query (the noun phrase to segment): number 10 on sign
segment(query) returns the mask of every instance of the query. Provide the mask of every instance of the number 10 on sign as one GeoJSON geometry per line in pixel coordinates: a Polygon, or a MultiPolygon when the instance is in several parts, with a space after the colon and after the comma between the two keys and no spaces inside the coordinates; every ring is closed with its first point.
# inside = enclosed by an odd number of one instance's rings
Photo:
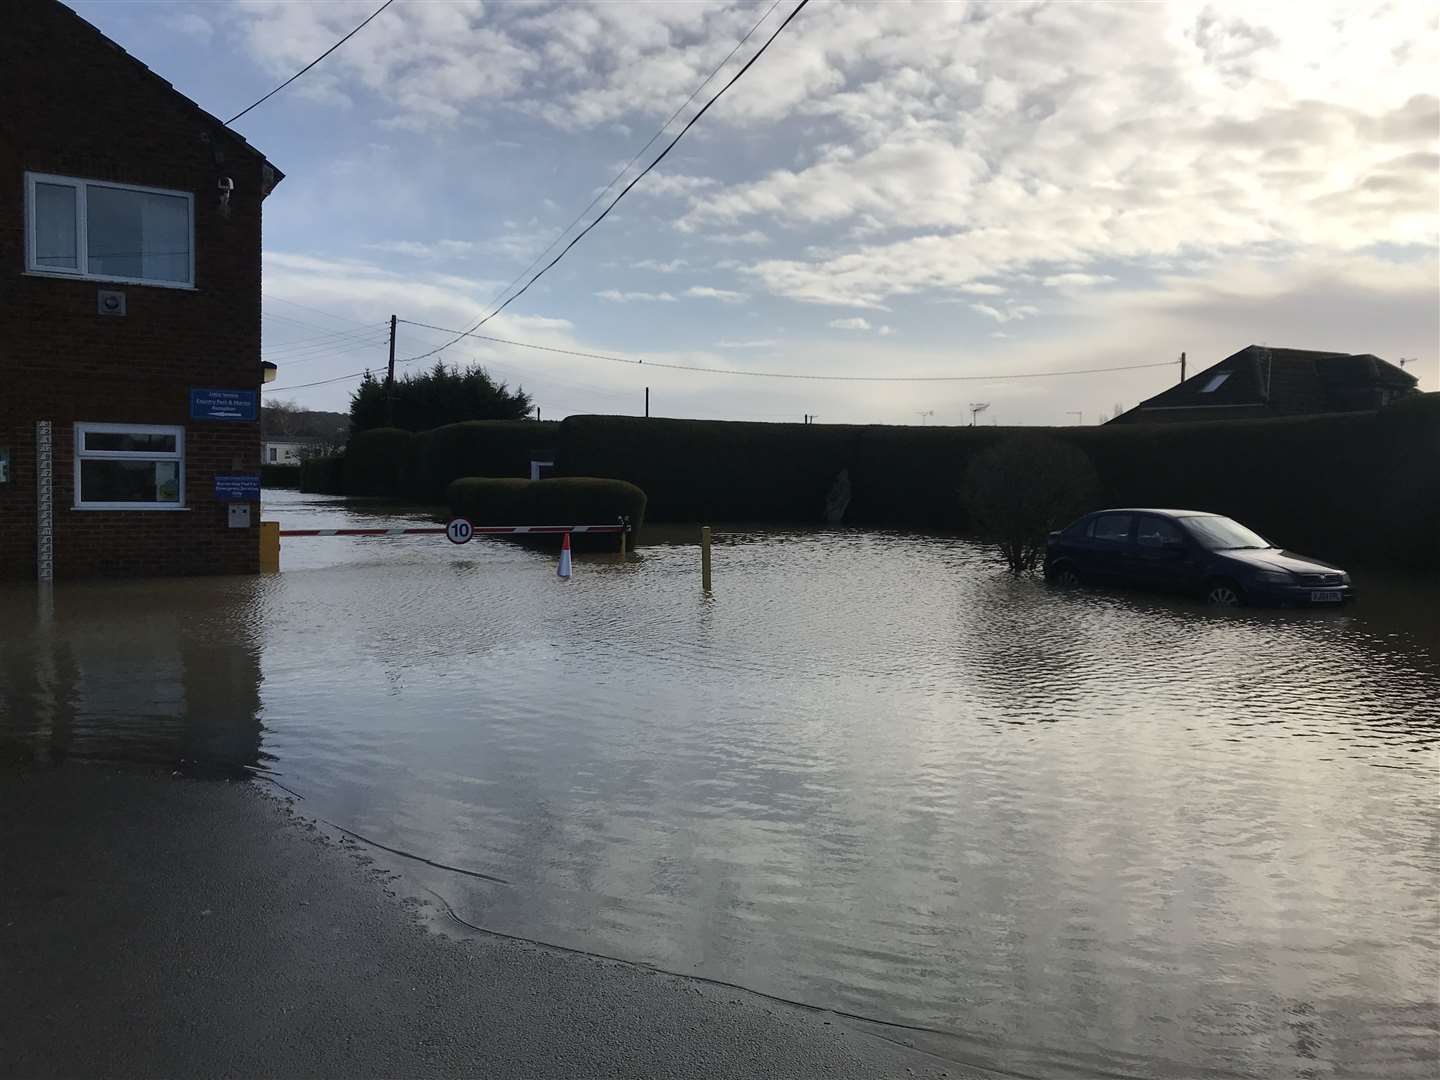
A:
{"type": "Polygon", "coordinates": [[[455,545],[468,543],[474,535],[474,528],[466,518],[456,518],[449,521],[446,528],[447,539],[455,545]]]}

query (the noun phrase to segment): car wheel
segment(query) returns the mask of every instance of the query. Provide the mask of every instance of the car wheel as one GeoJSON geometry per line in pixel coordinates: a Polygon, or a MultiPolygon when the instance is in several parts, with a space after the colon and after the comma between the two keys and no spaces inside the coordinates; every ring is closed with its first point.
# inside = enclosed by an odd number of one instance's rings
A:
{"type": "Polygon", "coordinates": [[[1058,587],[1068,589],[1075,589],[1083,584],[1081,577],[1073,566],[1066,564],[1055,568],[1051,575],[1051,582],[1058,587]]]}
{"type": "Polygon", "coordinates": [[[1243,593],[1237,584],[1227,579],[1216,579],[1207,583],[1205,594],[1206,601],[1214,606],[1223,607],[1233,607],[1240,606],[1244,601],[1243,593]]]}

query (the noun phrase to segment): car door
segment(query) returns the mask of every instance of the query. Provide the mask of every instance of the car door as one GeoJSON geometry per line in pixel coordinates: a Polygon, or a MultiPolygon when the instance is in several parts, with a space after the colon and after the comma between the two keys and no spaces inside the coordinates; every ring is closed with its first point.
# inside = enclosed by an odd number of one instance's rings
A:
{"type": "Polygon", "coordinates": [[[1173,520],[1156,515],[1136,515],[1132,569],[1137,583],[1150,588],[1166,591],[1185,591],[1194,585],[1197,569],[1191,543],[1183,531],[1173,520]]]}
{"type": "Polygon", "coordinates": [[[1132,559],[1131,542],[1134,515],[1130,513],[1111,512],[1098,514],[1093,520],[1089,532],[1088,574],[1095,578],[1115,582],[1129,579],[1132,575],[1131,563],[1132,559]]]}

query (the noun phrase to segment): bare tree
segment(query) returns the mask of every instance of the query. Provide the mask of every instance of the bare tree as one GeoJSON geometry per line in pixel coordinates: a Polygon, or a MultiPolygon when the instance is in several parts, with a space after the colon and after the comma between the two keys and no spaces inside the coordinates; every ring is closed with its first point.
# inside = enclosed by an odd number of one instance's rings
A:
{"type": "Polygon", "coordinates": [[[1093,504],[1099,486],[1095,470],[1086,453],[1068,443],[1048,437],[1023,435],[1001,442],[978,455],[968,466],[961,490],[962,501],[978,534],[995,548],[1013,575],[1029,574],[1040,568],[1048,532],[1062,526],[1093,504]]]}

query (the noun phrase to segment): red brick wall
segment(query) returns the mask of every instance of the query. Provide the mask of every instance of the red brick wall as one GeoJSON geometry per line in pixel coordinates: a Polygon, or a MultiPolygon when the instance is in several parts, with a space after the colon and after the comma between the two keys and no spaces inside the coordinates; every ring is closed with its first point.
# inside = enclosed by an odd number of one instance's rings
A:
{"type": "Polygon", "coordinates": [[[189,388],[259,389],[262,161],[153,74],[53,0],[15,0],[0,39],[0,101],[24,104],[0,114],[0,445],[12,453],[12,481],[0,486],[0,579],[35,576],[35,422],[47,418],[54,426],[54,551],[56,575],[246,573],[258,571],[258,527],[232,530],[212,491],[216,472],[256,472],[260,446],[259,423],[190,421],[189,388]],[[30,171],[188,191],[194,195],[195,289],[183,289],[26,275],[25,270],[25,172],[30,171]],[[75,511],[74,423],[101,422],[185,425],[185,511],[75,511]],[[116,288],[127,294],[127,316],[97,315],[97,291],[116,288]],[[217,181],[223,175],[235,181],[228,216],[220,212],[217,181]]]}

